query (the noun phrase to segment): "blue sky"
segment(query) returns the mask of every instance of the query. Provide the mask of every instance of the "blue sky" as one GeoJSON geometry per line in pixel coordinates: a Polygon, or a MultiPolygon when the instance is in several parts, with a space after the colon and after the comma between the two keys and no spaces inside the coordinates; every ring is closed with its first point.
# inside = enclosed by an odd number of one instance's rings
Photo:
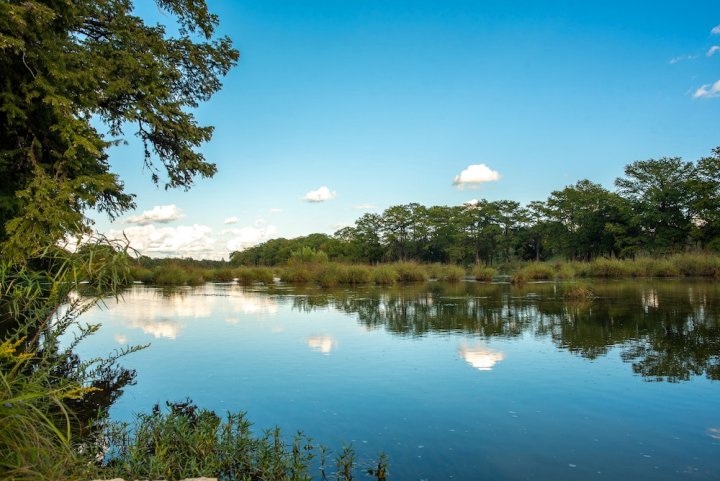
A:
{"type": "MultiPolygon", "coordinates": [[[[137,210],[112,223],[96,215],[98,230],[117,234],[122,229],[145,254],[225,258],[231,250],[273,237],[291,237],[316,232],[331,233],[367,212],[379,212],[391,205],[414,202],[430,205],[456,205],[474,198],[544,200],[552,191],[586,178],[610,188],[628,162],[671,155],[694,161],[719,145],[720,69],[720,33],[711,33],[720,23],[720,11],[714,2],[561,2],[336,0],[316,1],[208,1],[221,20],[221,32],[230,36],[242,54],[238,65],[225,80],[223,90],[195,113],[201,123],[216,126],[214,139],[201,150],[219,167],[214,179],[201,180],[188,192],[157,189],[142,166],[142,151],[135,141],[111,151],[111,165],[137,197],[137,210]],[[478,183],[452,183],[469,166],[483,164],[499,179],[478,183]],[[308,203],[304,196],[327,186],[329,200],[308,203]]],[[[137,11],[152,23],[170,21],[147,1],[137,11]]]]}

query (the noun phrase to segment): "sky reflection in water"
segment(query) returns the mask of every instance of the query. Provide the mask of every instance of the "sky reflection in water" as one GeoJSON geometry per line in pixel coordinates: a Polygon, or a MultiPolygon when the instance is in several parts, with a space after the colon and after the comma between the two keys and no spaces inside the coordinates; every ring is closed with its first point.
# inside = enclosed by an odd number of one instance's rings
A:
{"type": "Polygon", "coordinates": [[[297,429],[334,448],[353,441],[362,461],[384,450],[390,455],[392,479],[715,479],[720,469],[720,306],[720,286],[710,283],[681,281],[639,282],[592,284],[598,300],[565,302],[562,298],[563,285],[529,284],[519,288],[501,285],[463,284],[452,286],[437,283],[407,287],[329,291],[280,287],[247,289],[223,284],[175,291],[136,287],[126,292],[123,302],[89,312],[86,320],[103,322],[102,330],[81,347],[83,356],[102,355],[120,344],[152,342],[151,347],[126,358],[122,364],[138,370],[138,385],[129,388],[111,414],[118,419],[128,419],[134,411],[148,411],[153,403],[190,397],[200,405],[217,410],[246,410],[259,429],[281,425],[290,436],[297,429]]]}

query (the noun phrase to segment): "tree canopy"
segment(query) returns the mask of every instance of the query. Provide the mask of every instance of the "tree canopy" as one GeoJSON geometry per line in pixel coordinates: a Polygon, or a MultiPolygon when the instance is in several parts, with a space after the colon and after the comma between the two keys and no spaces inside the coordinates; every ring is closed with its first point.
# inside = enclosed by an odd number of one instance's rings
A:
{"type": "Polygon", "coordinates": [[[598,257],[630,257],[638,254],[661,255],[693,248],[720,250],[720,147],[712,155],[694,162],[685,162],[678,158],[664,158],[633,162],[625,168],[625,176],[617,179],[615,193],[586,179],[551,193],[545,201],[534,201],[525,206],[510,200],[479,200],[459,206],[425,206],[415,203],[390,207],[380,214],[365,214],[357,220],[354,226],[341,229],[333,237],[317,234],[289,240],[275,239],[243,251],[232,253],[233,263],[274,265],[286,262],[292,253],[305,247],[324,251],[331,260],[375,263],[383,261],[414,260],[423,262],[470,263],[492,264],[517,260],[541,260],[556,257],[572,260],[591,260],[598,257]]]}
{"type": "Polygon", "coordinates": [[[113,218],[135,205],[133,195],[125,191],[122,181],[110,169],[107,149],[122,142],[127,132],[134,132],[144,146],[143,162],[154,182],[168,188],[189,188],[196,177],[210,177],[217,168],[200,153],[199,146],[211,139],[213,127],[200,125],[190,111],[218,91],[222,80],[239,57],[229,38],[216,36],[218,18],[209,12],[204,0],[156,0],[158,7],[174,17],[175,25],[149,25],[134,13],[132,0],[26,0],[0,2],[0,199],[0,240],[7,248],[26,251],[58,240],[68,233],[81,233],[89,227],[83,211],[93,207],[113,218]]]}

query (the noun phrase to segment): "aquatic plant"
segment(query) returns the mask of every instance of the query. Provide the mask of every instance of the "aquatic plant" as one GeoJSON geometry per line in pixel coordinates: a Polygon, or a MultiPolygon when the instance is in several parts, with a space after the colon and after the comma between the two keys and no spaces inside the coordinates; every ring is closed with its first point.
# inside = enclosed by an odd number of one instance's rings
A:
{"type": "Polygon", "coordinates": [[[496,269],[492,267],[481,265],[476,265],[472,270],[472,275],[477,281],[490,282],[497,273],[496,269]]]}

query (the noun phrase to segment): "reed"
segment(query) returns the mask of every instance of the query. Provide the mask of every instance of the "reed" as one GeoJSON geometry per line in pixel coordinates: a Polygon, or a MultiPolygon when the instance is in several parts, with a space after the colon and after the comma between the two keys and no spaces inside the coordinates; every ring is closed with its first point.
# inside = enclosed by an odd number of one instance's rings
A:
{"type": "Polygon", "coordinates": [[[399,279],[399,275],[397,271],[393,268],[388,265],[381,265],[375,266],[372,270],[372,278],[373,282],[379,285],[392,285],[396,283],[399,279]]]}
{"type": "Polygon", "coordinates": [[[396,272],[398,277],[398,281],[403,283],[422,282],[429,280],[429,273],[425,267],[415,262],[399,262],[390,265],[396,272]]]}
{"type": "Polygon", "coordinates": [[[487,266],[480,265],[476,265],[472,270],[472,276],[478,281],[484,282],[488,282],[492,281],[495,275],[497,275],[497,269],[487,266]]]}

